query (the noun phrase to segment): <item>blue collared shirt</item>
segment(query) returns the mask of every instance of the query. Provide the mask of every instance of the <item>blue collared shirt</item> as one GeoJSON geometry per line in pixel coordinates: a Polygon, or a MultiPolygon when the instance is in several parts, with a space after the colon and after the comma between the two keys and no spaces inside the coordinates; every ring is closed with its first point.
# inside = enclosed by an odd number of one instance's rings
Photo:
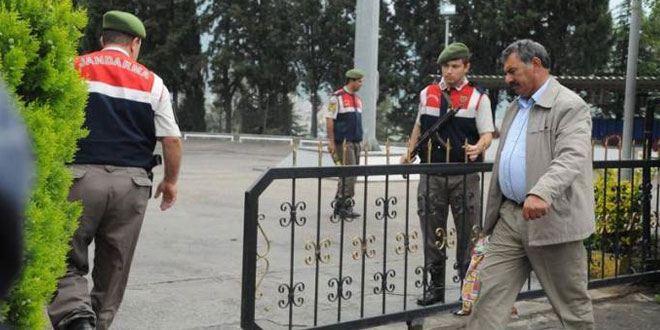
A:
{"type": "Polygon", "coordinates": [[[499,170],[499,185],[502,192],[505,197],[518,203],[523,203],[527,194],[526,183],[526,148],[527,126],[530,112],[534,104],[546,90],[549,83],[549,79],[529,98],[518,97],[518,111],[508,131],[505,143],[501,152],[499,170]]]}

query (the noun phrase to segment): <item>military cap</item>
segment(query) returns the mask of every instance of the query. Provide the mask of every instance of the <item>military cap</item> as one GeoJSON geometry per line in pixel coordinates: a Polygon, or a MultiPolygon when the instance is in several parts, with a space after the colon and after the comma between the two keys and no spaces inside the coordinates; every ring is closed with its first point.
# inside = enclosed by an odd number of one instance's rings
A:
{"type": "Polygon", "coordinates": [[[365,72],[359,69],[355,68],[350,70],[345,73],[346,78],[353,79],[359,79],[365,76],[365,72]]]}
{"type": "Polygon", "coordinates": [[[455,42],[445,47],[438,57],[437,64],[441,65],[451,60],[460,59],[464,58],[469,60],[470,54],[468,47],[464,44],[459,42],[455,42]]]}
{"type": "Polygon", "coordinates": [[[144,39],[146,38],[146,30],[141,20],[134,15],[129,13],[115,10],[104,13],[103,19],[103,29],[113,30],[121,32],[144,39]]]}

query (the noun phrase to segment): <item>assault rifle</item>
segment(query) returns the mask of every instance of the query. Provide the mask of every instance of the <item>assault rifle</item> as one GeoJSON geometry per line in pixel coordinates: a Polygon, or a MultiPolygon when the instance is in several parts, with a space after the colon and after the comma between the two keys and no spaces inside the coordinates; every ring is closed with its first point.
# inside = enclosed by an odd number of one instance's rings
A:
{"type": "Polygon", "coordinates": [[[449,121],[458,112],[459,108],[454,108],[450,98],[448,94],[444,90],[442,93],[443,100],[448,104],[448,108],[446,113],[439,117],[437,121],[427,130],[421,135],[418,141],[415,146],[410,152],[409,159],[412,160],[423,150],[427,149],[428,141],[431,139],[439,144],[445,144],[445,142],[440,138],[439,134],[439,130],[443,128],[449,121]]]}

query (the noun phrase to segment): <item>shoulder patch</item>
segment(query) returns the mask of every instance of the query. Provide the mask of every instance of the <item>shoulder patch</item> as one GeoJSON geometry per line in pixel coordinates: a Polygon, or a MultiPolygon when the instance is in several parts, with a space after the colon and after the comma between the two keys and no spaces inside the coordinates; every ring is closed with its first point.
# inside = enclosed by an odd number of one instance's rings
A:
{"type": "Polygon", "coordinates": [[[330,102],[328,106],[328,110],[330,113],[334,113],[337,109],[337,103],[335,102],[330,102]]]}

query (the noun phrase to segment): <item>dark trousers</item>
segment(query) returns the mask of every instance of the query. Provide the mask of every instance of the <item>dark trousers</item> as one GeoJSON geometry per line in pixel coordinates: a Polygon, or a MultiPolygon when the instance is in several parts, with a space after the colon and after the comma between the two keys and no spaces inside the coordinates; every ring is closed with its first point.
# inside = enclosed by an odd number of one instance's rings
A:
{"type": "Polygon", "coordinates": [[[473,227],[479,224],[479,213],[481,209],[480,178],[478,172],[473,174],[452,176],[420,175],[418,190],[418,212],[424,239],[424,253],[426,265],[433,265],[433,269],[444,268],[445,256],[442,248],[456,248],[456,258],[458,265],[459,277],[463,277],[469,265],[470,257],[469,253],[472,246],[473,227]],[[447,222],[449,207],[451,208],[456,230],[456,234],[447,232],[447,222]]]}
{"type": "Polygon", "coordinates": [[[99,165],[71,165],[75,181],[70,190],[69,200],[82,201],[83,210],[79,225],[71,241],[71,249],[67,261],[67,273],[59,279],[57,295],[48,307],[48,313],[55,330],[63,329],[69,322],[79,318],[89,318],[96,323],[96,329],[105,330],[109,328],[122,301],[134,253],[151,189],[151,182],[145,169],[99,165]],[[93,287],[90,294],[85,276],[89,272],[88,247],[93,240],[95,244],[94,267],[92,273],[93,287]]]}
{"type": "MultiPolygon", "coordinates": [[[[349,142],[347,141],[344,148],[343,142],[336,144],[338,157],[339,156],[342,160],[343,165],[359,165],[361,146],[360,142],[349,142]]],[[[355,189],[354,189],[357,177],[347,177],[343,178],[341,176],[338,180],[338,187],[336,195],[338,197],[353,197],[355,193],[355,189]]]]}

